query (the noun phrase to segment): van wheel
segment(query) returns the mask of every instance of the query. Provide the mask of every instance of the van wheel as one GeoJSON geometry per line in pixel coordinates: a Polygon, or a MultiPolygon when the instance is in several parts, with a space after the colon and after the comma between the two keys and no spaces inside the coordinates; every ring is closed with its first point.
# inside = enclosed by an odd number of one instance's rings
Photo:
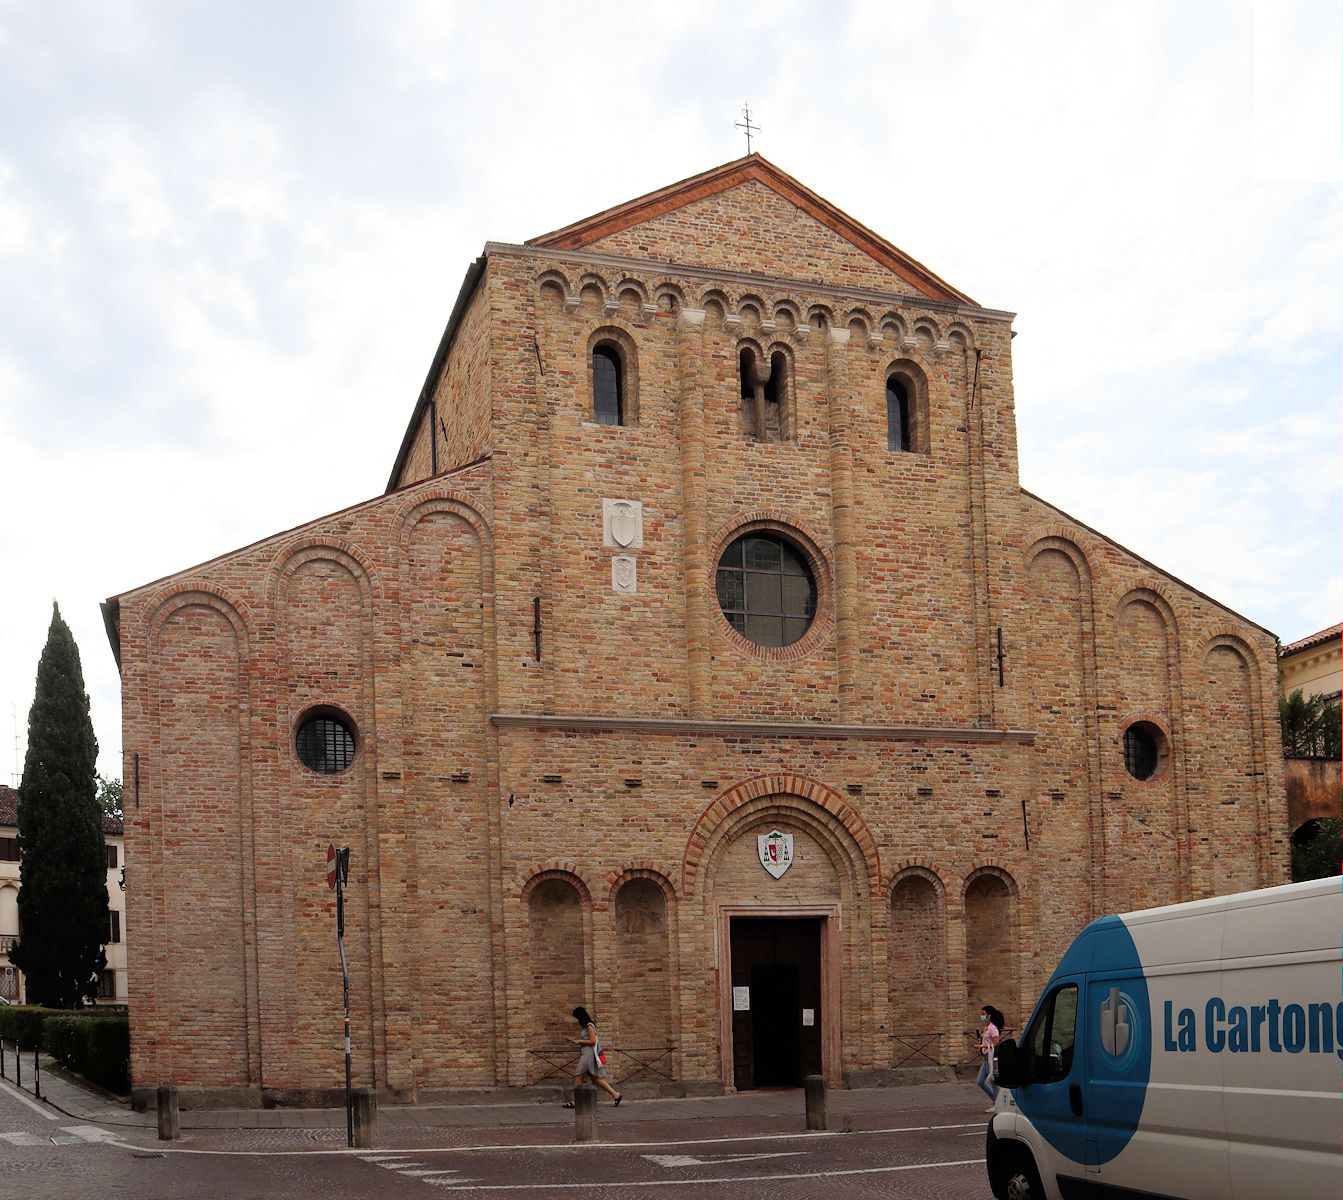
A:
{"type": "Polygon", "coordinates": [[[1001,1173],[1001,1187],[998,1193],[1004,1200],[1045,1200],[1045,1194],[1032,1158],[1029,1154],[1020,1152],[1012,1155],[1007,1161],[1001,1173]]]}

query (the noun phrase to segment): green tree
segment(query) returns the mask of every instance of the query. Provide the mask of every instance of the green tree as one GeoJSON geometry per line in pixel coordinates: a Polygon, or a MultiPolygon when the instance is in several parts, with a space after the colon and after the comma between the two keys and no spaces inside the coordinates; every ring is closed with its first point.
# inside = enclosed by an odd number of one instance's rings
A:
{"type": "Polygon", "coordinates": [[[99,976],[106,963],[103,947],[109,925],[105,846],[96,777],[97,744],[92,727],[77,646],[56,605],[38,668],[18,809],[21,885],[18,898],[20,937],[10,959],[25,974],[29,999],[47,1007],[74,1008],[96,995],[99,976]]]}
{"type": "Polygon", "coordinates": [[[1291,758],[1308,758],[1339,759],[1343,714],[1338,700],[1319,696],[1305,697],[1299,689],[1290,694],[1280,696],[1280,713],[1284,756],[1291,758]]]}
{"type": "Polygon", "coordinates": [[[123,820],[123,785],[121,779],[110,779],[98,773],[97,780],[97,798],[100,806],[105,815],[118,821],[123,820]]]}
{"type": "Polygon", "coordinates": [[[1343,820],[1336,818],[1322,818],[1308,823],[1309,828],[1298,832],[1298,836],[1305,834],[1299,841],[1294,836],[1291,853],[1293,881],[1332,877],[1343,873],[1343,820]]]}

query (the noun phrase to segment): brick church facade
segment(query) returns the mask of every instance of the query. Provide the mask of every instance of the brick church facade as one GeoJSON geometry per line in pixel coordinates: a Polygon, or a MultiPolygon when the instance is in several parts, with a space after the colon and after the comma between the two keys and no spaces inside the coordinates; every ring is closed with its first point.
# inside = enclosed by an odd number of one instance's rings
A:
{"type": "Polygon", "coordinates": [[[521,245],[490,244],[468,272],[383,495],[111,599],[104,610],[122,671],[132,960],[133,1072],[138,1089],[169,1082],[239,1101],[305,1097],[341,1085],[340,976],[323,859],[328,842],[353,848],[348,911],[357,1082],[409,1101],[454,1089],[528,1085],[562,1078],[572,1006],[590,1007],[622,1076],[700,1092],[794,1082],[813,1070],[855,1084],[965,1058],[976,1011],[990,1001],[1016,1026],[1067,941],[1090,916],[1285,882],[1288,869],[1274,637],[1019,486],[1008,313],[985,308],[755,154],[521,245]]]}

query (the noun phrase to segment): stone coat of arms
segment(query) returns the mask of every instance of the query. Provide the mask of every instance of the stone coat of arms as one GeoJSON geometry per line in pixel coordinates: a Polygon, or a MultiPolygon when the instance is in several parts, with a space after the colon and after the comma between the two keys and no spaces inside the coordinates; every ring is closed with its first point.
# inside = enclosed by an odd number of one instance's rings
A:
{"type": "Polygon", "coordinates": [[[762,865],[769,874],[777,879],[791,866],[793,859],[793,836],[774,829],[770,833],[758,836],[759,857],[762,865]]]}
{"type": "Polygon", "coordinates": [[[608,547],[620,550],[641,549],[643,544],[642,513],[642,502],[619,499],[605,499],[603,503],[604,539],[608,547]]]}

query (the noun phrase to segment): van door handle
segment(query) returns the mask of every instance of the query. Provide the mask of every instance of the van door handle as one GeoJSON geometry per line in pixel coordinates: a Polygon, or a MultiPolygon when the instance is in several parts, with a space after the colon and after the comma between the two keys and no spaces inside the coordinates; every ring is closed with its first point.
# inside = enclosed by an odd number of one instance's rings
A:
{"type": "Polygon", "coordinates": [[[1081,1088],[1075,1083],[1069,1086],[1069,1100],[1072,1113],[1076,1116],[1081,1116],[1083,1113],[1083,1104],[1081,1088]]]}

